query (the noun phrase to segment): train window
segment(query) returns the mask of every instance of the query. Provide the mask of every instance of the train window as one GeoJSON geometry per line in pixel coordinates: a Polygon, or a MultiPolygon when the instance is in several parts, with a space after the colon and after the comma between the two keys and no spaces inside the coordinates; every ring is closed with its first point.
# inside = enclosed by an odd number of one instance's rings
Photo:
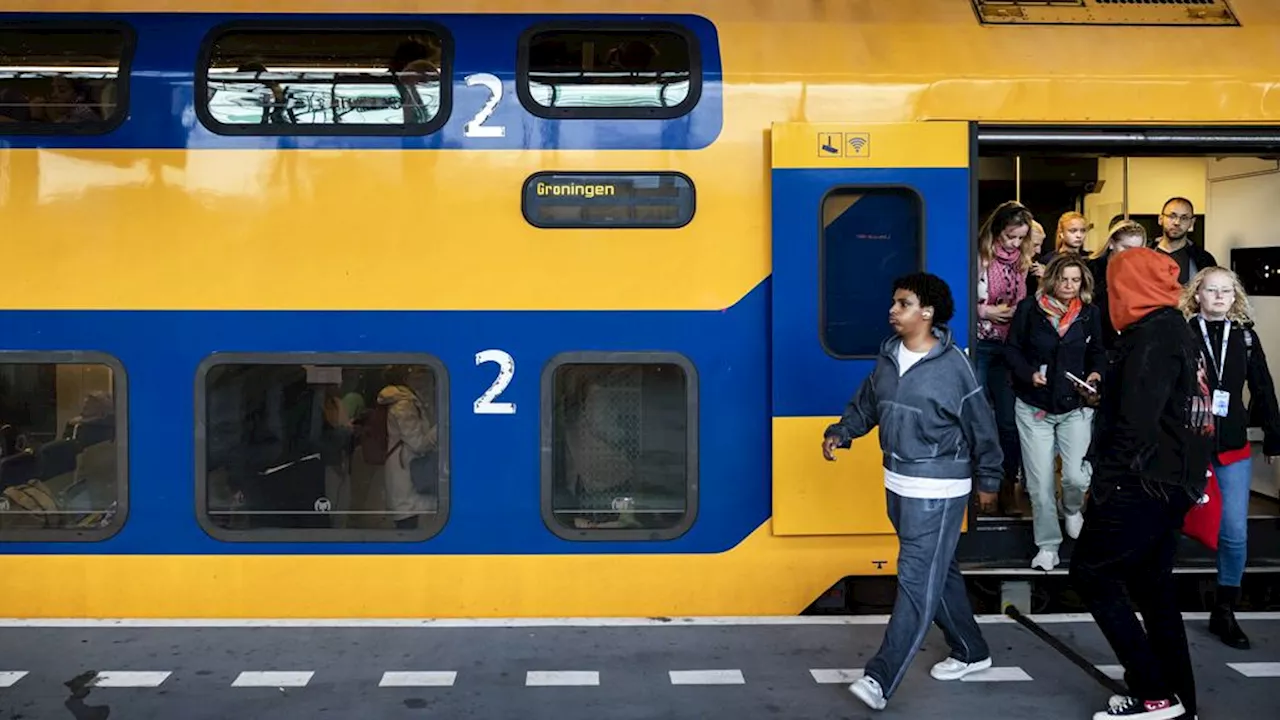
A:
{"type": "Polygon", "coordinates": [[[831,192],[824,198],[821,209],[820,270],[820,326],[822,343],[829,354],[838,357],[875,357],[888,331],[885,319],[892,292],[893,279],[923,268],[923,204],[916,192],[903,188],[843,188],[831,192]]]}
{"type": "Polygon", "coordinates": [[[102,540],[120,530],[127,514],[125,371],[116,359],[96,353],[36,353],[0,352],[0,539],[22,541],[63,540],[102,540]]]}
{"type": "Polygon", "coordinates": [[[109,132],[127,116],[128,63],[132,52],[133,38],[129,29],[112,25],[90,28],[73,28],[59,25],[24,24],[0,26],[0,134],[92,134],[109,132]]]}
{"type": "Polygon", "coordinates": [[[517,90],[523,104],[533,114],[550,118],[629,118],[660,119],[677,117],[691,111],[701,93],[701,70],[695,37],[675,26],[626,26],[586,24],[572,27],[561,26],[536,28],[525,34],[519,46],[517,90]]]}
{"type": "Polygon", "coordinates": [[[693,524],[697,505],[697,375],[691,363],[681,356],[668,353],[569,353],[555,357],[544,372],[542,382],[543,432],[542,487],[543,520],[556,535],[571,540],[662,540],[681,536],[693,524]]]}
{"type": "Polygon", "coordinates": [[[198,81],[205,102],[200,105],[202,121],[217,133],[269,135],[363,134],[368,135],[422,135],[436,131],[446,120],[449,113],[451,52],[444,31],[420,27],[349,29],[331,27],[306,29],[235,28],[214,35],[204,48],[198,81]]]}
{"type": "Polygon", "coordinates": [[[214,355],[202,363],[197,380],[197,501],[199,522],[212,537],[230,541],[421,541],[438,532],[446,520],[449,494],[448,467],[447,377],[438,359],[420,355],[357,355],[345,354],[214,355]]]}
{"type": "Polygon", "coordinates": [[[640,173],[609,173],[591,172],[557,173],[544,172],[533,175],[525,183],[522,204],[523,213],[529,223],[540,228],[648,228],[673,229],[685,226],[692,220],[695,210],[695,191],[691,180],[683,174],[668,172],[640,173]]]}

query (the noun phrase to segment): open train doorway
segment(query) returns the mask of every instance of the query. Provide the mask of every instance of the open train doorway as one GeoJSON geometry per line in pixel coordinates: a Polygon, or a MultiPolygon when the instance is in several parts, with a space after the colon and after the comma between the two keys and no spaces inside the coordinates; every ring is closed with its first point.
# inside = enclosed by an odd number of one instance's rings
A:
{"type": "MultiPolygon", "coordinates": [[[[1178,212],[1189,243],[1212,254],[1219,266],[1232,268],[1240,277],[1252,303],[1256,333],[1275,377],[1280,371],[1280,225],[1275,220],[1275,198],[1280,196],[1280,131],[1254,128],[1056,128],[979,126],[974,231],[999,204],[1014,199],[1026,206],[1045,230],[1037,260],[1057,250],[1059,218],[1083,215],[1087,229],[1083,251],[1090,258],[1105,254],[1109,228],[1118,220],[1131,219],[1143,227],[1151,247],[1163,238],[1161,218],[1171,197],[1189,200],[1178,212]]],[[[1019,574],[1028,572],[1036,549],[1032,528],[1032,512],[1024,469],[999,512],[979,517],[961,542],[960,557],[967,571],[976,574],[1019,574]]],[[[1280,571],[1280,463],[1270,464],[1263,452],[1263,429],[1256,413],[1248,432],[1252,459],[1249,510],[1248,572],[1280,571]]],[[[1213,575],[1215,554],[1187,538],[1177,558],[1179,572],[1213,575]]],[[[1059,571],[1068,566],[1072,542],[1064,533],[1059,571]]],[[[1054,471],[1057,498],[1061,499],[1061,466],[1054,471]]],[[[1027,282],[1029,295],[1036,291],[1039,281],[1031,272],[1027,282]]]]}

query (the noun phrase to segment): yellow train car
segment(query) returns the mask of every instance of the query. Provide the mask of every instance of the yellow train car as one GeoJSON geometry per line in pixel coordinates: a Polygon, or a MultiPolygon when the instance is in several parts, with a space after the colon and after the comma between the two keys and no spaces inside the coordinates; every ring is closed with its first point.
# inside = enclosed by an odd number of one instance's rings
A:
{"type": "MultiPolygon", "coordinates": [[[[440,617],[745,615],[799,613],[842,578],[895,573],[875,438],[863,439],[834,465],[820,460],[820,435],[862,378],[883,335],[892,277],[922,268],[946,278],[957,294],[956,336],[967,345],[973,314],[974,232],[981,205],[1005,190],[1002,168],[1023,158],[1074,156],[1104,175],[1119,157],[1264,157],[1280,145],[1276,5],[1268,0],[1217,0],[1192,6],[1082,1],[1071,7],[975,0],[684,0],[374,0],[0,0],[0,226],[10,262],[0,293],[0,615],[16,617],[440,617]]],[[[1023,568],[1032,548],[1024,521],[971,522],[960,552],[973,573],[1023,568]]],[[[1096,203],[1100,175],[1078,184],[1070,203],[1096,203]]],[[[1107,191],[1130,197],[1129,161],[1107,191]]]]}

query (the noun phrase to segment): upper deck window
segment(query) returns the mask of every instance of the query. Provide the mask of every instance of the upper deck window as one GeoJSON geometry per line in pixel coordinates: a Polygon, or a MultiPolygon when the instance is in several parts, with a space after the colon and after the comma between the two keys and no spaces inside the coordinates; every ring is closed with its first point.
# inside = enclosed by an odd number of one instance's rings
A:
{"type": "Polygon", "coordinates": [[[374,135],[423,135],[437,130],[447,120],[449,104],[450,51],[443,32],[419,26],[371,29],[326,27],[306,29],[235,28],[217,35],[205,45],[199,81],[205,102],[201,114],[204,123],[217,132],[232,134],[279,135],[353,134],[374,135]]]}
{"type": "Polygon", "coordinates": [[[701,91],[701,75],[697,46],[693,36],[673,27],[627,26],[586,26],[541,28],[527,33],[520,46],[518,91],[525,107],[538,116],[553,118],[628,118],[665,119],[684,115],[696,104],[701,91]]]}
{"type": "Polygon", "coordinates": [[[72,28],[39,24],[0,26],[0,134],[39,134],[104,133],[113,128],[126,114],[125,96],[128,58],[131,53],[132,40],[121,27],[72,28]]]}

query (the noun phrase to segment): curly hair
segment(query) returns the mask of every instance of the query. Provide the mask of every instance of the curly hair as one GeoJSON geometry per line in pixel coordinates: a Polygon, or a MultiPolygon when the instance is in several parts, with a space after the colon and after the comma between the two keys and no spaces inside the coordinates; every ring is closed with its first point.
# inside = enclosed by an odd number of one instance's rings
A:
{"type": "Polygon", "coordinates": [[[906,290],[916,295],[922,307],[933,307],[933,325],[944,325],[950,321],[954,315],[954,301],[948,284],[941,278],[930,273],[918,272],[896,278],[893,284],[893,291],[906,290]]]}
{"type": "Polygon", "coordinates": [[[1234,322],[1249,324],[1253,324],[1253,309],[1246,291],[1236,273],[1226,268],[1220,267],[1210,267],[1202,270],[1191,280],[1183,291],[1179,305],[1184,315],[1189,319],[1199,313],[1201,309],[1198,295],[1203,286],[1208,275],[1215,273],[1222,273],[1230,279],[1234,289],[1234,297],[1233,302],[1227,313],[1227,318],[1234,322]]]}

